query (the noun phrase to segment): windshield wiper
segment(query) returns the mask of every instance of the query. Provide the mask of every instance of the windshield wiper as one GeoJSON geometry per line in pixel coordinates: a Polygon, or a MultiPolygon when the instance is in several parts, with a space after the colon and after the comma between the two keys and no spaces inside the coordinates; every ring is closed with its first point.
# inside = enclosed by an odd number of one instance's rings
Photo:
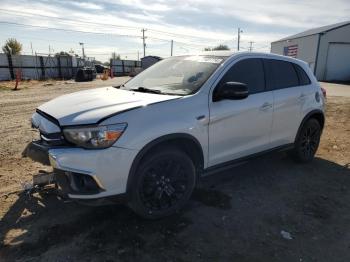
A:
{"type": "Polygon", "coordinates": [[[147,93],[159,94],[163,93],[159,90],[146,88],[147,87],[140,87],[131,89],[129,90],[133,91],[142,92],[147,93]]]}

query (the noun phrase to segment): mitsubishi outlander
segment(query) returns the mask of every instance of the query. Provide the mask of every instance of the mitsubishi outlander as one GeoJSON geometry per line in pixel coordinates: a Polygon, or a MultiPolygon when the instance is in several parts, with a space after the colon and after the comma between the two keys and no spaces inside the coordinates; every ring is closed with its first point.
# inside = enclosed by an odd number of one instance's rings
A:
{"type": "Polygon", "coordinates": [[[40,139],[31,143],[26,152],[31,158],[53,167],[54,180],[60,190],[71,199],[87,200],[121,196],[132,210],[144,217],[153,219],[169,215],[180,209],[185,205],[198,181],[204,176],[222,168],[273,150],[288,150],[297,162],[311,162],[318,147],[325,120],[324,113],[325,98],[320,86],[306,63],[289,57],[260,53],[235,53],[222,51],[172,57],[162,60],[120,86],[91,89],[61,96],[38,107],[32,118],[32,125],[40,134],[40,139]]]}

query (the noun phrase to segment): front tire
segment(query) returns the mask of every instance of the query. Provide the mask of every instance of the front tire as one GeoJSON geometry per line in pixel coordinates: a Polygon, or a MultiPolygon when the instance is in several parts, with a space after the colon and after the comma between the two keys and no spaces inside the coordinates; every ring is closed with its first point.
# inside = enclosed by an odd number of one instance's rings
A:
{"type": "Polygon", "coordinates": [[[293,156],[296,161],[302,163],[306,163],[312,161],[317,150],[319,145],[321,133],[322,131],[321,127],[319,123],[315,118],[311,118],[303,125],[297,138],[292,153],[293,156]]]}
{"type": "Polygon", "coordinates": [[[187,154],[176,148],[171,147],[167,147],[152,151],[143,159],[138,167],[133,180],[130,191],[130,198],[129,205],[132,210],[142,217],[150,219],[155,219],[171,215],[181,209],[189,199],[195,186],[196,180],[196,173],[194,164],[187,154]]]}

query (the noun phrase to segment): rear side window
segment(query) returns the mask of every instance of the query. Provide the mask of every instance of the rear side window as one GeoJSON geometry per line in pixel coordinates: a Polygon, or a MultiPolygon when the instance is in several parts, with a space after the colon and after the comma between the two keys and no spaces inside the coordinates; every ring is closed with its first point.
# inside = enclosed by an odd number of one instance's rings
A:
{"type": "Polygon", "coordinates": [[[267,84],[267,89],[269,90],[273,90],[291,87],[299,85],[299,81],[297,73],[292,63],[285,61],[269,59],[264,59],[264,64],[266,72],[267,84]]]}
{"type": "Polygon", "coordinates": [[[265,87],[265,83],[263,65],[261,59],[254,58],[250,58],[238,62],[229,69],[221,80],[219,86],[226,82],[240,82],[246,84],[248,87],[250,94],[258,93],[264,91],[265,87]]]}
{"type": "Polygon", "coordinates": [[[299,81],[299,85],[308,85],[312,82],[311,81],[308,76],[307,74],[299,65],[295,64],[294,63],[294,67],[298,75],[299,81]]]}

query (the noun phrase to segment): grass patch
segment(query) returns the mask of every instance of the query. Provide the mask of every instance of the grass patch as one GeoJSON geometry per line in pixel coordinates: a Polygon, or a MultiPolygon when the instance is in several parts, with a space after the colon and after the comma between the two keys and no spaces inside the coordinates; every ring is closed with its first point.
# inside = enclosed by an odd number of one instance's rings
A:
{"type": "Polygon", "coordinates": [[[11,87],[7,85],[1,85],[0,83],[0,91],[8,91],[14,88],[14,86],[11,87]]]}

